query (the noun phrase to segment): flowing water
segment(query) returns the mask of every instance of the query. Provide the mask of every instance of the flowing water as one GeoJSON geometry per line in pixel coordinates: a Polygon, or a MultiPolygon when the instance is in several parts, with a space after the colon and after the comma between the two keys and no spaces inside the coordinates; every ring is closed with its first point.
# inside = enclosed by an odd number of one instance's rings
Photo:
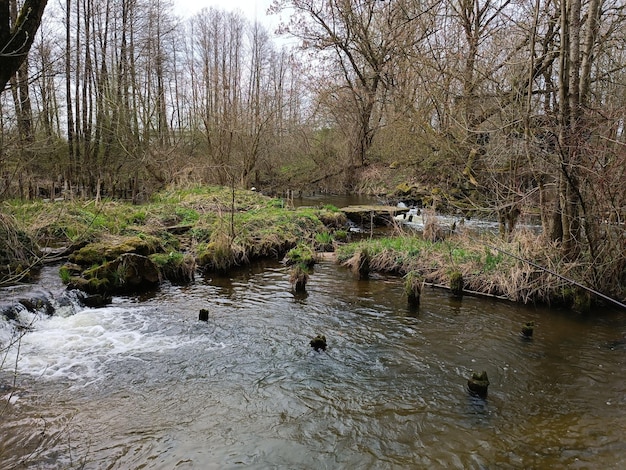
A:
{"type": "MultiPolygon", "coordinates": [[[[348,271],[329,262],[321,262],[310,277],[305,297],[290,293],[288,268],[278,264],[255,265],[223,277],[198,279],[188,287],[167,285],[149,296],[116,298],[107,308],[63,308],[51,317],[21,313],[30,328],[2,363],[0,415],[0,468],[175,469],[282,468],[288,469],[573,468],[626,468],[626,383],[624,373],[626,350],[620,340],[626,329],[626,316],[619,312],[598,312],[588,317],[469,297],[457,301],[441,290],[425,289],[419,311],[408,310],[400,279],[386,276],[358,282],[348,271]],[[467,379],[473,371],[487,371],[491,383],[486,400],[468,394],[467,379]],[[328,339],[327,352],[313,352],[308,342],[319,333],[328,339]],[[526,321],[536,322],[534,339],[525,341],[518,332],[526,321]],[[200,308],[210,309],[209,322],[197,321],[200,308]],[[17,359],[15,387],[11,385],[17,359]]],[[[60,291],[54,268],[46,268],[40,284],[54,293],[60,291]]],[[[0,341],[5,347],[12,331],[10,322],[0,323],[0,341]]],[[[2,290],[4,298],[17,294],[2,290]]]]}

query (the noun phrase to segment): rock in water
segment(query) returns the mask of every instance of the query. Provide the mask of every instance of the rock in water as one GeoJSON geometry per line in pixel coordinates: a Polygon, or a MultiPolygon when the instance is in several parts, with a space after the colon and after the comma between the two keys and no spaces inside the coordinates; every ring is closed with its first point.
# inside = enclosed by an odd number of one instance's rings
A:
{"type": "Polygon", "coordinates": [[[207,322],[209,318],[209,310],[207,309],[200,309],[199,314],[199,321],[203,321],[207,322]]]}

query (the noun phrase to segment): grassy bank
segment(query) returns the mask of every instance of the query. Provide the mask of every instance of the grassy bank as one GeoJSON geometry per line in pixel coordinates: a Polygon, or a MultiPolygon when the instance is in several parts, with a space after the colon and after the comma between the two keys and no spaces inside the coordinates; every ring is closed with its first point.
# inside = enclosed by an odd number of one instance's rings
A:
{"type": "Polygon", "coordinates": [[[322,233],[324,239],[332,239],[335,229],[343,226],[346,220],[343,214],[333,207],[291,209],[284,207],[283,200],[266,197],[256,192],[219,187],[198,186],[161,192],[148,204],[138,205],[116,201],[4,202],[2,210],[41,247],[67,247],[70,263],[61,273],[67,283],[80,279],[78,287],[88,290],[113,290],[116,285],[124,282],[122,270],[127,271],[131,268],[128,257],[121,262],[120,257],[125,254],[134,254],[144,257],[149,257],[159,277],[176,281],[191,279],[196,266],[205,271],[223,271],[262,257],[281,258],[286,251],[303,242],[314,245],[322,233]]]}
{"type": "Polygon", "coordinates": [[[530,261],[538,265],[575,279],[579,274],[579,266],[565,264],[559,258],[559,250],[540,236],[529,232],[518,232],[509,243],[494,235],[481,234],[480,238],[467,233],[448,237],[445,241],[431,242],[413,234],[405,234],[388,238],[372,239],[342,246],[337,251],[337,260],[357,271],[362,264],[365,252],[370,271],[408,275],[419,274],[426,283],[448,287],[460,273],[466,290],[507,299],[516,302],[571,306],[582,311],[589,308],[589,294],[576,288],[562,279],[517,258],[530,261]]]}
{"type": "MultiPolygon", "coordinates": [[[[198,268],[204,272],[226,271],[233,267],[266,257],[281,259],[291,249],[290,262],[306,264],[302,258],[307,251],[327,251],[338,246],[337,261],[353,267],[357,276],[364,276],[366,270],[417,276],[429,283],[447,286],[461,278],[465,290],[501,297],[517,302],[572,306],[579,310],[588,310],[592,299],[589,293],[549,271],[574,280],[585,279],[590,264],[564,262],[560,257],[558,246],[539,235],[517,230],[512,240],[506,242],[496,235],[473,235],[469,232],[429,237],[410,233],[346,244],[346,216],[334,207],[289,209],[281,199],[266,197],[256,192],[220,187],[195,186],[159,192],[148,204],[138,205],[117,201],[3,202],[1,208],[0,231],[6,234],[0,242],[0,254],[10,275],[4,274],[5,281],[15,279],[15,273],[27,273],[41,261],[39,248],[64,247],[63,257],[70,261],[59,272],[64,282],[89,292],[104,293],[131,291],[142,285],[153,286],[165,279],[175,282],[189,282],[198,268]]],[[[626,297],[626,292],[611,293],[618,299],[626,297]]]]}

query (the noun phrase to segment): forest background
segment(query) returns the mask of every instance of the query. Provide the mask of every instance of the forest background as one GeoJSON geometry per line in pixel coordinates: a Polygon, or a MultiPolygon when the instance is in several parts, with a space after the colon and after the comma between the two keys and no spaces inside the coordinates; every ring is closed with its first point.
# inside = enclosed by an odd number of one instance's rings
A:
{"type": "MultiPolygon", "coordinates": [[[[497,216],[512,228],[519,217],[531,214],[540,219],[546,240],[558,242],[564,261],[583,264],[586,283],[613,292],[626,291],[626,145],[626,27],[624,0],[274,0],[270,11],[283,15],[279,32],[295,42],[279,42],[262,24],[250,22],[243,14],[208,8],[186,19],[176,16],[171,0],[66,0],[47,4],[38,33],[24,36],[23,42],[34,41],[29,53],[0,96],[0,198],[127,198],[139,203],[167,185],[197,183],[261,188],[268,192],[322,190],[400,196],[483,216],[497,216]]],[[[46,1],[1,0],[0,61],[13,59],[22,20],[46,1]]]]}

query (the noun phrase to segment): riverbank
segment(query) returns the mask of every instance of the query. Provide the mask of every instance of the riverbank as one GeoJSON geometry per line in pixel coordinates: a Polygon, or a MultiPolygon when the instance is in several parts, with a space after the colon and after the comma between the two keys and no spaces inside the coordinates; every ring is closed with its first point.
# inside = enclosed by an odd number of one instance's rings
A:
{"type": "Polygon", "coordinates": [[[538,235],[528,231],[517,232],[511,241],[505,242],[500,237],[487,233],[477,235],[467,231],[460,231],[442,240],[432,241],[406,233],[391,237],[367,240],[340,247],[337,254],[337,261],[351,267],[359,263],[365,252],[370,272],[394,273],[403,276],[410,274],[421,276],[425,284],[450,288],[454,278],[461,278],[463,291],[526,304],[531,303],[570,307],[579,311],[589,311],[593,301],[586,291],[575,288],[568,282],[534,265],[564,267],[560,261],[555,247],[546,246],[546,242],[538,235]]]}
{"type": "Polygon", "coordinates": [[[223,272],[262,258],[282,259],[288,251],[300,245],[317,252],[336,250],[338,263],[353,265],[366,254],[369,271],[403,275],[417,274],[427,283],[449,286],[451,277],[461,275],[463,289],[522,303],[538,303],[570,307],[579,311],[589,311],[596,301],[587,290],[574,286],[563,278],[583,279],[584,267],[579,264],[564,263],[555,244],[528,230],[518,229],[508,241],[489,233],[477,233],[466,227],[459,227],[451,231],[430,224],[428,233],[422,235],[398,226],[393,236],[349,242],[346,214],[334,206],[287,208],[283,199],[265,197],[257,192],[221,187],[191,187],[160,192],[149,204],[137,205],[115,201],[75,201],[3,203],[4,220],[15,220],[15,230],[30,237],[33,245],[41,250],[31,250],[31,268],[23,261],[18,267],[24,274],[46,260],[62,258],[68,261],[60,270],[60,276],[69,287],[100,295],[122,294],[153,288],[165,280],[177,283],[192,282],[195,273],[223,272]]]}

